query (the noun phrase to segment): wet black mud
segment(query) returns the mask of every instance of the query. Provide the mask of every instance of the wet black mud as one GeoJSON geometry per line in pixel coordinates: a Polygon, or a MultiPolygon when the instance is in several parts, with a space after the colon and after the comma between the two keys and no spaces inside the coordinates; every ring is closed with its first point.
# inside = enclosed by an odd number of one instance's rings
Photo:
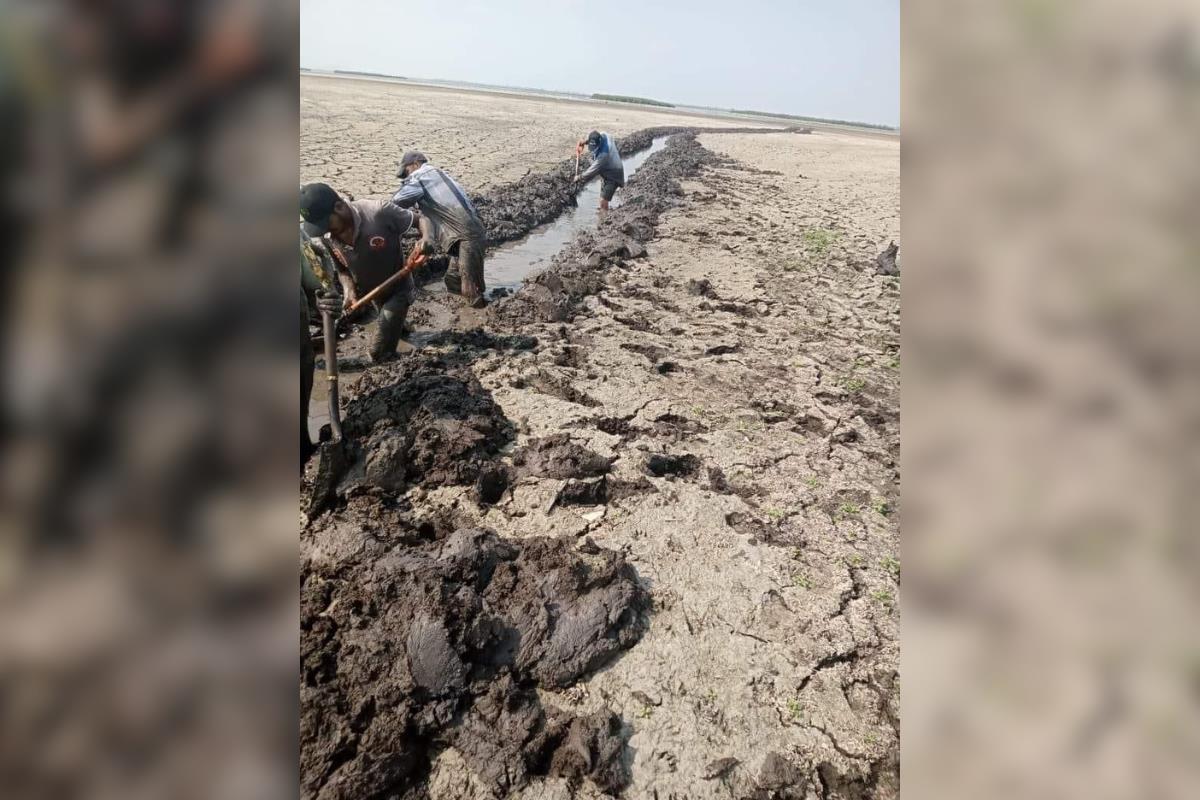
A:
{"type": "MultiPolygon", "coordinates": [[[[597,548],[583,556],[570,540],[537,537],[509,542],[488,531],[464,529],[432,542],[392,537],[388,546],[376,535],[352,557],[329,560],[307,559],[302,568],[301,617],[301,771],[303,796],[317,798],[421,798],[433,758],[452,745],[482,782],[499,797],[521,788],[534,776],[547,775],[592,782],[603,792],[617,793],[630,781],[622,756],[626,744],[620,720],[607,710],[582,718],[542,704],[536,690],[566,688],[634,644],[644,634],[647,596],[621,555],[597,548]]],[[[320,540],[335,528],[311,532],[321,552],[320,540]]]]}

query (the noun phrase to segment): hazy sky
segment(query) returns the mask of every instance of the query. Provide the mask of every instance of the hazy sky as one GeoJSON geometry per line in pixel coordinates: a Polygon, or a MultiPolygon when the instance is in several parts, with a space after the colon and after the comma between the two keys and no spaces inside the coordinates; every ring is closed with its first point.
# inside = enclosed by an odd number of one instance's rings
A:
{"type": "Polygon", "coordinates": [[[587,3],[570,0],[301,0],[301,66],[314,69],[349,69],[421,78],[436,78],[579,92],[637,95],[677,103],[760,110],[899,125],[899,0],[693,0],[605,0],[587,3]]]}

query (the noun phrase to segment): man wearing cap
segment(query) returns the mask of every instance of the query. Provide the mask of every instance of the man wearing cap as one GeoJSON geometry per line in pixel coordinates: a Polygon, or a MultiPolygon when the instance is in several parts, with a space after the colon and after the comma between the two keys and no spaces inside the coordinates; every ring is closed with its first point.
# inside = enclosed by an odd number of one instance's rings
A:
{"type": "Polygon", "coordinates": [[[593,160],[589,167],[578,178],[579,183],[585,183],[598,173],[602,179],[600,206],[601,210],[607,210],[617,188],[625,186],[625,178],[623,164],[615,141],[611,135],[593,130],[588,134],[587,138],[577,143],[577,154],[582,154],[585,143],[590,152],[593,160]]]}
{"type": "MultiPolygon", "coordinates": [[[[343,287],[344,307],[348,308],[362,296],[374,289],[402,268],[405,260],[401,237],[413,224],[415,215],[386,201],[368,200],[346,201],[326,183],[312,183],[301,187],[300,208],[307,232],[314,237],[328,234],[326,242],[333,255],[346,268],[338,271],[338,278],[343,287]]],[[[374,300],[379,313],[379,323],[370,351],[373,360],[379,362],[392,358],[404,330],[404,324],[416,286],[410,275],[374,300]]],[[[427,224],[421,224],[422,231],[428,239],[427,224]]]]}
{"type": "Polygon", "coordinates": [[[421,219],[431,222],[431,236],[422,226],[423,246],[430,250],[435,242],[452,258],[445,277],[445,284],[450,291],[461,294],[469,305],[478,308],[485,305],[484,256],[486,232],[473,204],[459,185],[443,171],[431,165],[425,155],[413,150],[404,153],[397,176],[404,179],[402,187],[393,195],[392,202],[404,210],[415,205],[421,211],[421,219]]]}

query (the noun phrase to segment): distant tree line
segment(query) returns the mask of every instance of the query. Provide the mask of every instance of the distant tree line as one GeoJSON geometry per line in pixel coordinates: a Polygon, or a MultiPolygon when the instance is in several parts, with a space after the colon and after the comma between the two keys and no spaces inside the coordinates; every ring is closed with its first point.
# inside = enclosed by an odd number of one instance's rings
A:
{"type": "Polygon", "coordinates": [[[660,107],[675,108],[673,104],[646,98],[631,96],[613,95],[609,94],[593,93],[591,99],[641,104],[660,107]]]}

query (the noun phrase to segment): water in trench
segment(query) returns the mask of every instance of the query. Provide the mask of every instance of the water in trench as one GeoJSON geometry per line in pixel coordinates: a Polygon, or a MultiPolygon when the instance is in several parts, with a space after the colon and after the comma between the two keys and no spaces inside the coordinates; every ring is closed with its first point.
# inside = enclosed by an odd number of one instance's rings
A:
{"type": "MultiPolygon", "coordinates": [[[[549,265],[550,260],[568,244],[579,231],[595,226],[599,213],[601,180],[597,178],[590,181],[577,195],[578,205],[566,208],[556,219],[534,229],[525,238],[498,246],[487,254],[485,262],[485,279],[490,290],[506,288],[514,292],[531,272],[549,265]]],[[[627,182],[650,156],[664,148],[669,136],[654,138],[650,147],[636,154],[622,158],[627,182]]],[[[619,189],[610,204],[615,209],[622,201],[623,189],[619,189]]]]}

